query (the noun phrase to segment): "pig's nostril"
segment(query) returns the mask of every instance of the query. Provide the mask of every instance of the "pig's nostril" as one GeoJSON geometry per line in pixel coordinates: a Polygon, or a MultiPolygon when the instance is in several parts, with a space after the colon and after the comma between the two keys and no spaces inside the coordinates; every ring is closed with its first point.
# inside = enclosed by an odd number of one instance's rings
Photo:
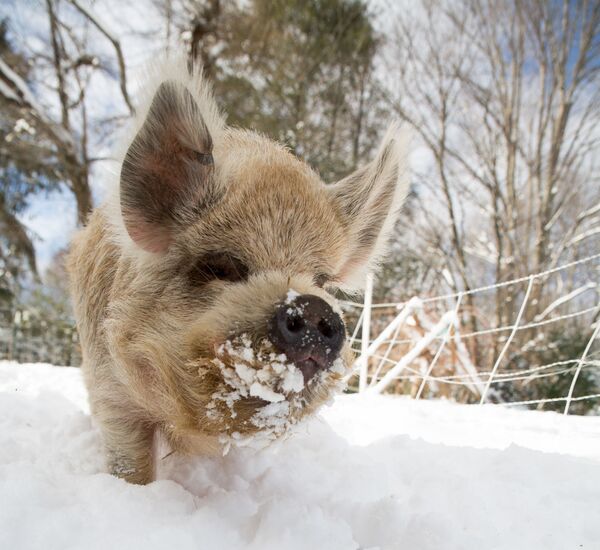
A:
{"type": "Polygon", "coordinates": [[[312,377],[316,371],[328,368],[339,355],[345,339],[345,328],[341,318],[326,301],[316,295],[299,295],[294,300],[279,304],[276,308],[275,313],[268,323],[268,336],[275,349],[283,353],[302,370],[306,381],[312,377]]]}
{"type": "Polygon", "coordinates": [[[317,327],[320,333],[326,338],[331,338],[334,336],[334,332],[331,326],[325,319],[321,319],[318,323],[317,327]]]}
{"type": "Polygon", "coordinates": [[[303,320],[299,317],[288,317],[287,319],[286,326],[289,331],[293,333],[299,332],[300,331],[304,328],[305,324],[303,320]]]}

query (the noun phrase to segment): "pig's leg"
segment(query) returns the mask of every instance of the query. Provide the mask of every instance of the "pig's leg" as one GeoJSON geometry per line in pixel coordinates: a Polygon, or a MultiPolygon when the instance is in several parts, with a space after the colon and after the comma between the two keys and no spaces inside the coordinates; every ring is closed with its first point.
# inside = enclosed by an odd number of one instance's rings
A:
{"type": "Polygon", "coordinates": [[[131,483],[140,484],[146,484],[151,482],[154,476],[153,439],[155,428],[152,424],[138,419],[118,414],[118,411],[112,410],[110,415],[105,414],[101,420],[101,429],[106,449],[109,469],[112,474],[131,483]]]}

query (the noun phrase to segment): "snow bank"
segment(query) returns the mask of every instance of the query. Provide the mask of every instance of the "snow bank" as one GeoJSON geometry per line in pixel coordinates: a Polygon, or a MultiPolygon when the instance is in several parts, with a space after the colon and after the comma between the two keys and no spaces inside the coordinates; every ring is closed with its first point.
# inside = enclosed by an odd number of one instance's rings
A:
{"type": "Polygon", "coordinates": [[[105,473],[98,433],[91,423],[78,369],[0,363],[0,548],[5,549],[222,549],[477,549],[599,549],[598,504],[600,500],[600,420],[486,407],[471,407],[439,402],[417,402],[400,398],[344,396],[289,439],[263,451],[236,447],[225,458],[186,459],[173,455],[161,461],[160,480],[146,487],[132,486],[105,473]]]}

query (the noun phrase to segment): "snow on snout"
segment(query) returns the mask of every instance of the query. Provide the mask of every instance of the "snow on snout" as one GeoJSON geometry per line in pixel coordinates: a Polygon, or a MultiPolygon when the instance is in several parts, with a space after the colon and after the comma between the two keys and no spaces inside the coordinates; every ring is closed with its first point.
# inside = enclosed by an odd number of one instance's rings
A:
{"type": "Polygon", "coordinates": [[[217,363],[223,372],[225,367],[219,357],[225,354],[234,361],[233,366],[236,377],[231,372],[227,372],[226,379],[231,387],[244,396],[248,395],[260,398],[269,402],[279,402],[284,400],[289,393],[300,393],[304,388],[304,380],[301,371],[283,354],[274,352],[269,342],[265,340],[261,343],[259,352],[255,352],[247,335],[243,334],[235,339],[226,341],[217,351],[217,363]]]}
{"type": "Polygon", "coordinates": [[[290,288],[287,293],[286,297],[285,304],[291,304],[300,294],[295,290],[291,288],[290,288]]]}
{"type": "Polygon", "coordinates": [[[283,354],[276,353],[268,340],[264,340],[255,348],[246,334],[228,340],[217,349],[217,353],[212,362],[219,370],[225,383],[224,387],[212,395],[212,399],[207,406],[207,415],[211,420],[224,421],[218,411],[217,402],[225,403],[233,420],[237,414],[235,408],[237,401],[253,397],[266,401],[267,405],[257,410],[250,420],[253,426],[257,429],[254,435],[245,437],[235,432],[229,435],[224,434],[221,439],[226,453],[231,445],[262,447],[286,433],[296,421],[295,415],[303,406],[303,400],[300,395],[305,388],[303,373],[283,354]]]}

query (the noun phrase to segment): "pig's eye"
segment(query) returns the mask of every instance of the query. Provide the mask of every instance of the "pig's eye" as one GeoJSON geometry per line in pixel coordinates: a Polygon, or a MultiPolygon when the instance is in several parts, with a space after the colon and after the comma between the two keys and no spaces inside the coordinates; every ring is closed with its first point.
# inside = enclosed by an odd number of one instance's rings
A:
{"type": "Polygon", "coordinates": [[[219,280],[231,282],[239,282],[247,279],[248,275],[248,267],[238,259],[228,254],[211,254],[202,258],[192,269],[190,273],[190,279],[193,284],[197,285],[201,285],[214,280],[219,280]]]}
{"type": "Polygon", "coordinates": [[[314,283],[317,287],[322,288],[326,284],[331,281],[331,277],[328,275],[324,273],[318,273],[314,278],[314,283]]]}

